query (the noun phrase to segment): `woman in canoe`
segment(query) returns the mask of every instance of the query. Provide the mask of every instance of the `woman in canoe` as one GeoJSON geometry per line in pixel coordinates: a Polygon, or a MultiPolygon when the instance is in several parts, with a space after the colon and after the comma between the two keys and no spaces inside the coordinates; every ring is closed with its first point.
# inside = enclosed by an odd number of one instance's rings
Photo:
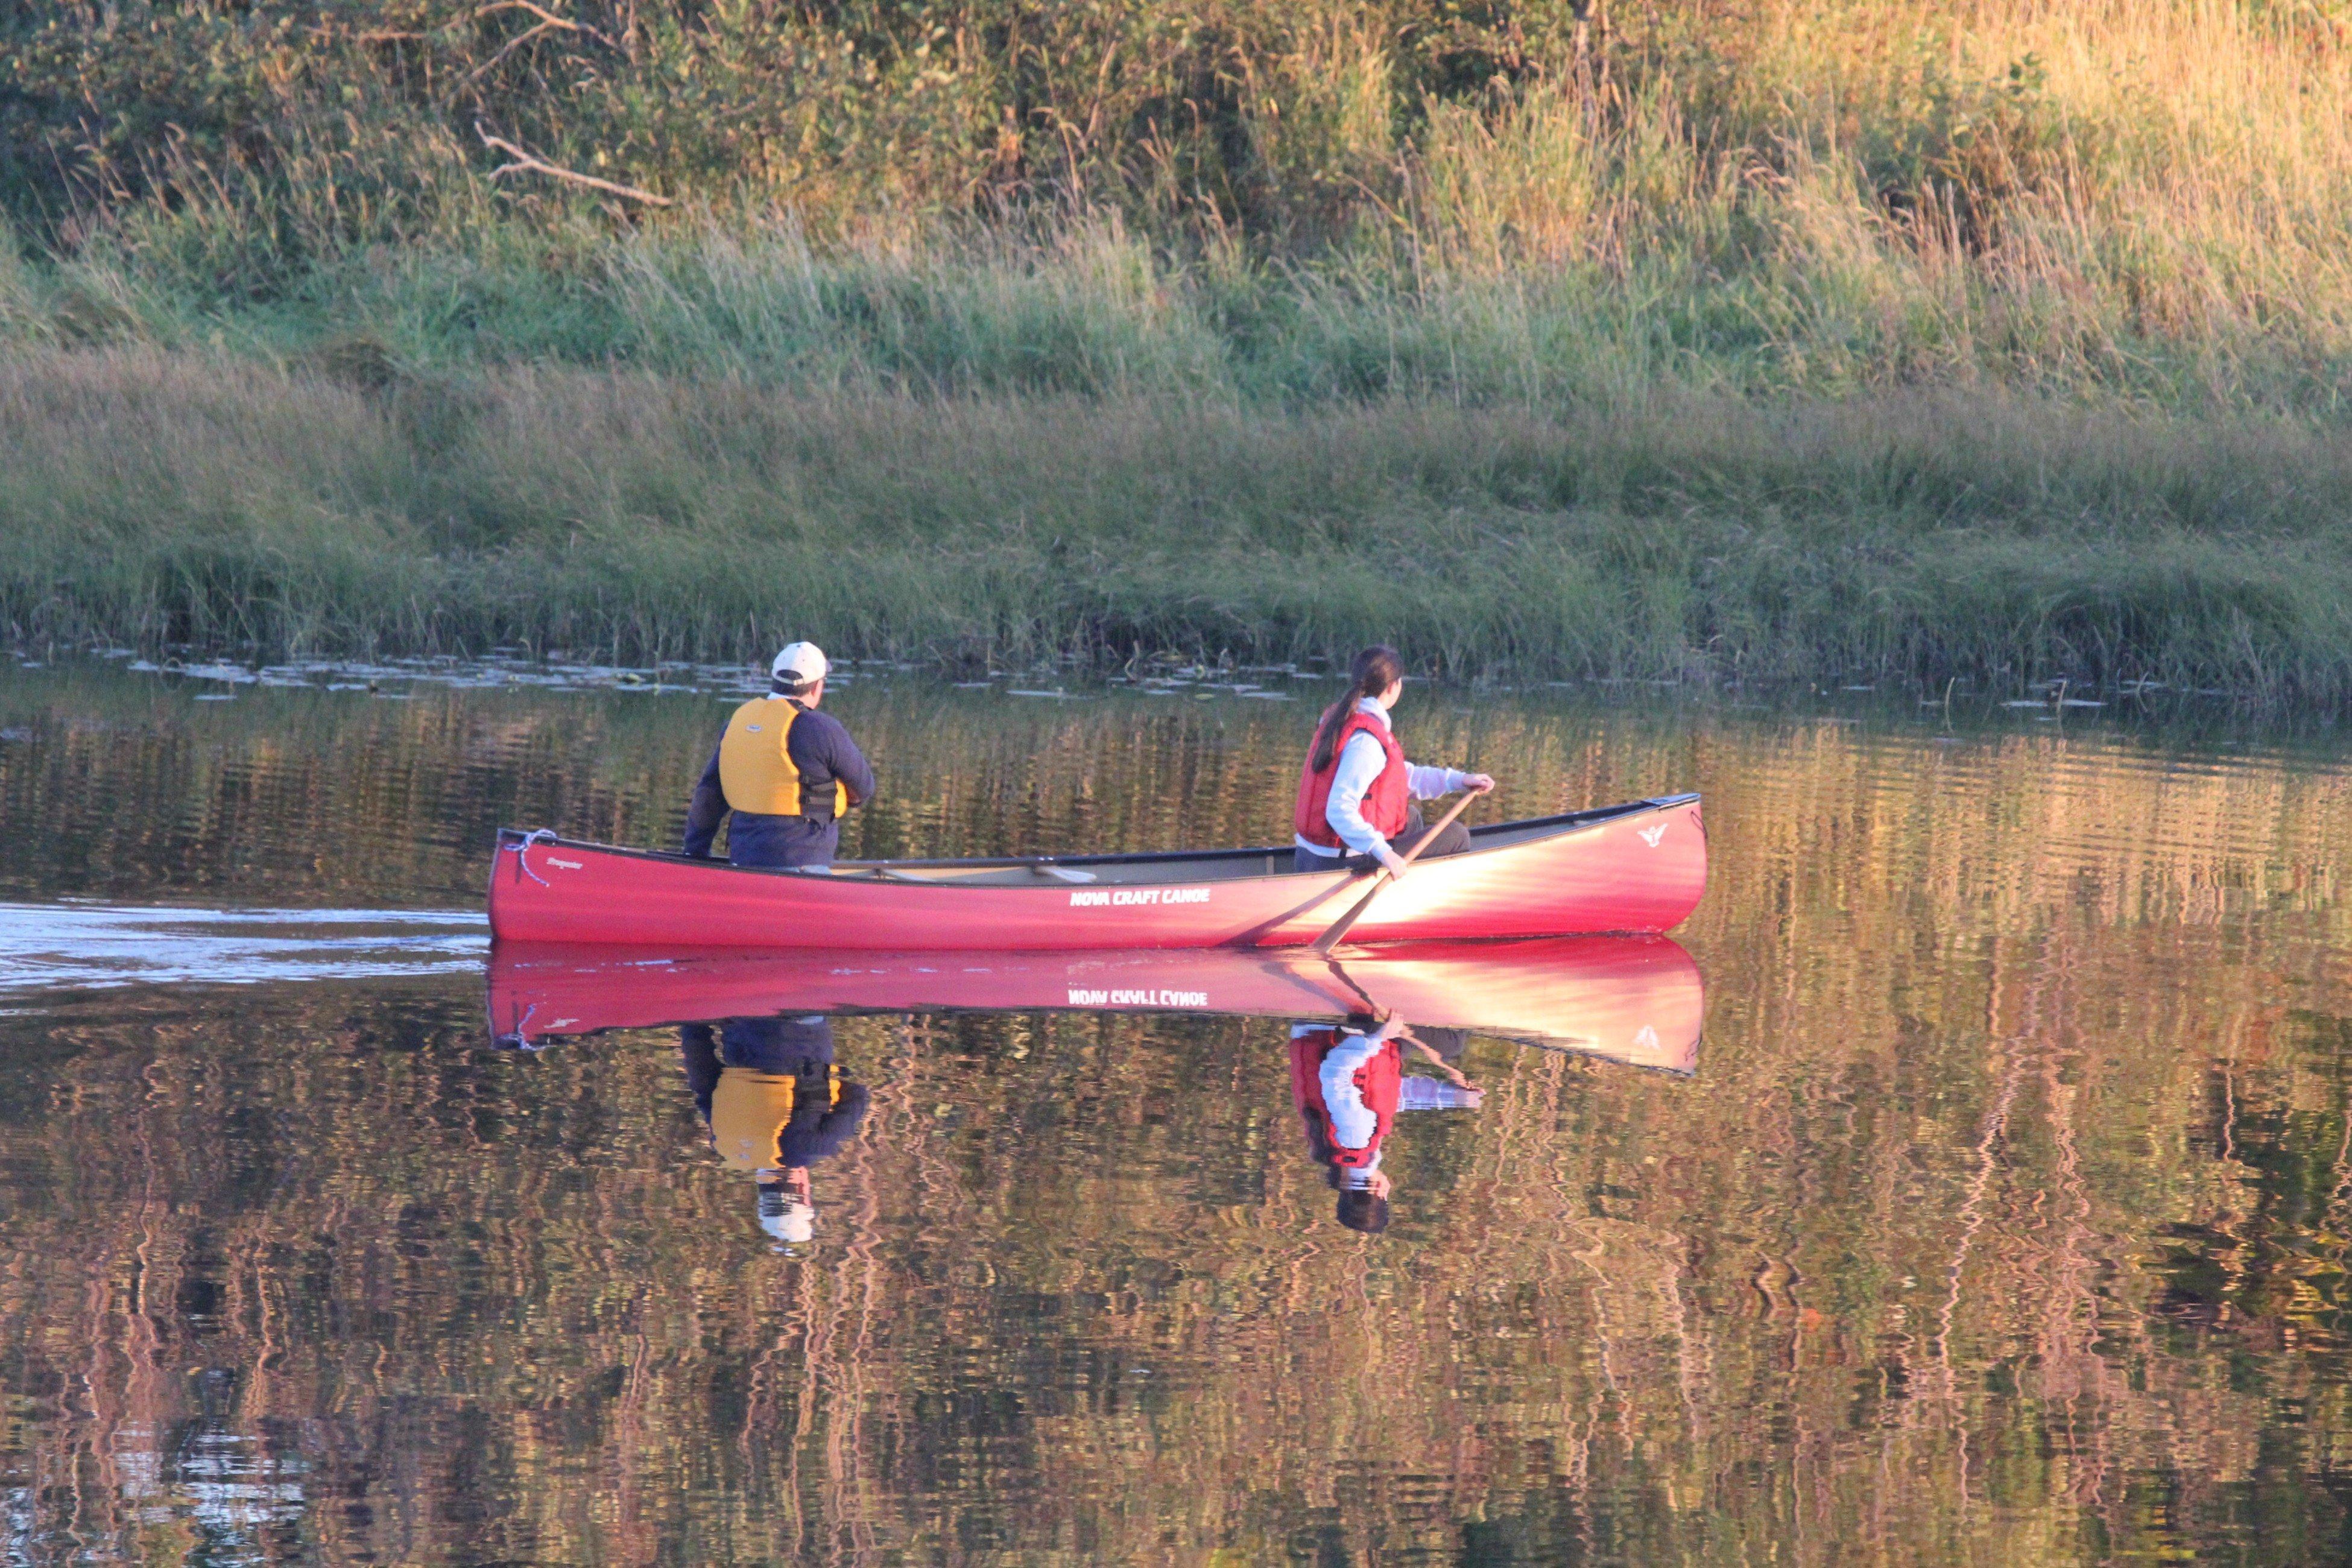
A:
{"type": "MultiPolygon", "coordinates": [[[[1403,690],[1403,668],[1397,650],[1380,644],[1360,652],[1351,662],[1349,688],[1322,716],[1300,778],[1295,810],[1295,870],[1302,872],[1379,864],[1401,879],[1406,871],[1404,858],[1428,833],[1414,799],[1433,799],[1464,788],[1485,794],[1496,782],[1487,774],[1411,763],[1392,731],[1390,715],[1403,690]]],[[[1467,829],[1456,820],[1418,852],[1421,858],[1458,853],[1470,847],[1467,829]]]]}

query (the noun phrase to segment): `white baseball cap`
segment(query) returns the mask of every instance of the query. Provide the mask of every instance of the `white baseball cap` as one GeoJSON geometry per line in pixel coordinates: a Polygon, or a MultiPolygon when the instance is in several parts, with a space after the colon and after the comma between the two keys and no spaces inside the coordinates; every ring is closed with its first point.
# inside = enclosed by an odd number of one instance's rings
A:
{"type": "Polygon", "coordinates": [[[772,664],[772,679],[789,681],[803,686],[824,679],[829,667],[824,654],[814,643],[797,640],[786,646],[777,654],[772,664]]]}

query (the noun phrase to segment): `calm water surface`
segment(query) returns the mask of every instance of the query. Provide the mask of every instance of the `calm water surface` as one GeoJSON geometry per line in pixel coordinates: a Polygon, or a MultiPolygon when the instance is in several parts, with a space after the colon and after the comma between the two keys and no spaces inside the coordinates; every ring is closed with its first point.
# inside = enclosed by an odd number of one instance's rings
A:
{"type": "MultiPolygon", "coordinates": [[[[1705,978],[1705,1039],[1687,1075],[1473,1034],[1457,1059],[1483,1103],[1402,1114],[1386,1149],[1394,1219],[1377,1237],[1344,1228],[1293,1107],[1285,1018],[1045,1006],[756,1018],[494,1042],[478,903],[495,825],[543,823],[619,843],[666,844],[724,712],[717,692],[293,675],[283,688],[78,665],[0,673],[0,1547],[17,1562],[655,1563],[2334,1563],[2352,1558],[2352,1426],[2344,1249],[2352,1232],[2351,992],[2340,862],[2352,838],[2352,748],[2084,715],[1942,714],[1840,695],[1794,715],[1414,691],[1400,721],[1416,755],[1472,761],[1505,780],[1495,816],[1703,789],[1716,858],[1710,896],[1678,938],[1705,978]],[[783,1246],[761,1226],[758,1190],[715,1151],[692,1047],[826,1033],[863,1118],[812,1166],[813,1238],[783,1246]]],[[[857,855],[1175,847],[1277,840],[1318,684],[1259,676],[1270,692],[1031,698],[868,675],[835,700],[883,769],[886,794],[847,835],[857,855]]],[[[1605,1013],[1606,987],[1556,1003],[1564,1037],[1605,1013]]]]}

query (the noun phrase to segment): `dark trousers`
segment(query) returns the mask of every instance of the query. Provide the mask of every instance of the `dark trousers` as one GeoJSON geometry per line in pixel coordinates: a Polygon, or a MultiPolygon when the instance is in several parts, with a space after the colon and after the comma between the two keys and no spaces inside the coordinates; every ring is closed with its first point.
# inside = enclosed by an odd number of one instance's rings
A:
{"type": "MultiPolygon", "coordinates": [[[[1296,848],[1293,872],[1328,871],[1344,867],[1353,872],[1377,868],[1379,863],[1368,856],[1324,857],[1303,848],[1296,848]]],[[[1465,852],[1472,847],[1468,829],[1458,818],[1449,823],[1416,858],[1420,859],[1465,852]]],[[[1419,805],[1410,806],[1405,828],[1390,839],[1391,847],[1401,855],[1410,853],[1430,833],[1419,805]]]]}
{"type": "Polygon", "coordinates": [[[836,857],[840,827],[836,820],[733,812],[728,829],[730,859],[735,866],[759,868],[827,868],[836,857]]]}

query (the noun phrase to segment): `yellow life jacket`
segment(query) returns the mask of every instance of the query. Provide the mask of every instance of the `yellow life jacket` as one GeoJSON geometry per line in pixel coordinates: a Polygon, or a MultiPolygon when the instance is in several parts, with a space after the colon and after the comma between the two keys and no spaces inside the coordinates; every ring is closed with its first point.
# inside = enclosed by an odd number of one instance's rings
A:
{"type": "MultiPolygon", "coordinates": [[[[760,815],[793,816],[813,815],[803,798],[801,774],[790,756],[786,742],[793,725],[803,710],[788,699],[756,698],[742,704],[730,718],[719,745],[719,778],[727,805],[734,811],[760,815]]],[[[832,816],[839,820],[850,807],[846,787],[836,780],[832,816]]]]}
{"type": "MultiPolygon", "coordinates": [[[[796,1081],[792,1076],[768,1074],[748,1068],[726,1067],[712,1090],[709,1124],[714,1147],[729,1170],[751,1171],[776,1166],[779,1157],[779,1137],[791,1117],[796,1099],[796,1081]]],[[[827,1068],[828,1105],[837,1105],[842,1089],[838,1065],[827,1068]]]]}

